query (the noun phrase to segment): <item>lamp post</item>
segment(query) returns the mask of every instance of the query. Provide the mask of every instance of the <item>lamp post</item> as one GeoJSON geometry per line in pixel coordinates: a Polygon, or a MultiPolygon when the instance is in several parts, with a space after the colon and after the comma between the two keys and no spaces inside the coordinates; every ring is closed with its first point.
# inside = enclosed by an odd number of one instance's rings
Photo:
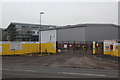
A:
{"type": "Polygon", "coordinates": [[[42,52],[40,51],[42,51],[41,44],[41,15],[45,13],[44,12],[40,12],[40,22],[39,35],[39,46],[40,44],[39,49],[41,50],[39,50],[42,56],[42,52]]]}

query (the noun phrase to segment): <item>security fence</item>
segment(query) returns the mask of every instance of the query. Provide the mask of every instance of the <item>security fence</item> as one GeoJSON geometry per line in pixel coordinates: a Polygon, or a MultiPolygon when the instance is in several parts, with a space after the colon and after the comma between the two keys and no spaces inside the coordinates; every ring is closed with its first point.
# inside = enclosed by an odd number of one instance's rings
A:
{"type": "Polygon", "coordinates": [[[81,53],[85,53],[89,54],[90,52],[90,55],[93,51],[93,42],[89,41],[58,41],[57,44],[57,51],[60,52],[68,52],[81,53]]]}

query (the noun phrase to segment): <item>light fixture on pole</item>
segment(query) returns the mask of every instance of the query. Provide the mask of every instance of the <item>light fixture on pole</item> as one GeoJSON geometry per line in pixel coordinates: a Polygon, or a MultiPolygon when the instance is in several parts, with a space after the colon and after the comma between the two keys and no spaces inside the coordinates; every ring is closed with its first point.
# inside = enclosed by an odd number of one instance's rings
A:
{"type": "Polygon", "coordinates": [[[45,13],[44,12],[40,12],[40,22],[39,35],[39,43],[40,47],[39,45],[39,50],[42,56],[42,52],[41,48],[42,50],[41,45],[41,15],[45,13]]]}

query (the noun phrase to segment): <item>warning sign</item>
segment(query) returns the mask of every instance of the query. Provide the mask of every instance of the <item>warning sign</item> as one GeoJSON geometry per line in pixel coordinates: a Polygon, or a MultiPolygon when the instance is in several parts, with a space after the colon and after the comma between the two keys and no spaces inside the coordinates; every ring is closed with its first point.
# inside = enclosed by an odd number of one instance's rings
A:
{"type": "Polygon", "coordinates": [[[105,51],[110,51],[110,45],[105,45],[105,51]]]}
{"type": "Polygon", "coordinates": [[[0,52],[2,52],[2,46],[0,46],[0,52]]]}
{"type": "Polygon", "coordinates": [[[68,45],[64,44],[64,48],[67,48],[67,46],[68,45]]]}
{"type": "Polygon", "coordinates": [[[10,43],[10,50],[21,50],[22,48],[22,47],[21,43],[10,43]]]}

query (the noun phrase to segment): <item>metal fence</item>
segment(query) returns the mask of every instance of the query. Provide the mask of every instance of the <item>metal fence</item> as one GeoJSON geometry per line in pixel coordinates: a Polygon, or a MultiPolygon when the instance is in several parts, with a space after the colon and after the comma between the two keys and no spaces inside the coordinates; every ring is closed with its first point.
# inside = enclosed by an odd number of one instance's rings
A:
{"type": "Polygon", "coordinates": [[[89,41],[58,41],[57,44],[57,51],[60,52],[68,52],[81,53],[91,54],[93,51],[93,42],[89,41]]]}

